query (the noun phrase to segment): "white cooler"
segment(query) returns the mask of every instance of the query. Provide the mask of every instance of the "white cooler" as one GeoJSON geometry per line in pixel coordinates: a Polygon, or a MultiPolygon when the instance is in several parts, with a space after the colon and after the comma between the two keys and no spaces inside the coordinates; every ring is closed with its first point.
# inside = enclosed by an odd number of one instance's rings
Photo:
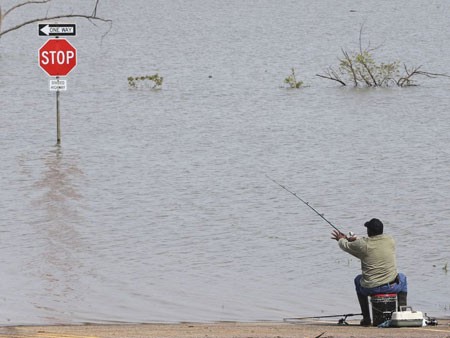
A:
{"type": "Polygon", "coordinates": [[[401,311],[397,312],[393,312],[392,315],[390,325],[392,327],[420,327],[424,325],[424,317],[422,311],[413,311],[411,306],[402,306],[401,311]]]}

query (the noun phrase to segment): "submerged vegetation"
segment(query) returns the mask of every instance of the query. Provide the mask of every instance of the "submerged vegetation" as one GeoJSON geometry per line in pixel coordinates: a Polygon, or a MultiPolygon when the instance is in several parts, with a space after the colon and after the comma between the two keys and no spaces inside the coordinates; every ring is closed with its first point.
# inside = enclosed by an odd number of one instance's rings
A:
{"type": "Polygon", "coordinates": [[[449,77],[445,74],[432,73],[421,70],[421,66],[409,67],[405,64],[401,67],[400,61],[395,61],[387,63],[378,63],[374,57],[374,52],[377,48],[370,48],[370,46],[362,48],[362,34],[363,26],[361,26],[359,38],[359,52],[350,52],[342,48],[341,50],[343,55],[339,60],[339,65],[337,69],[330,66],[325,72],[325,74],[315,74],[319,77],[335,81],[344,86],[351,85],[355,87],[383,87],[396,86],[401,87],[416,86],[416,76],[423,76],[433,78],[442,76],[449,77]]]}
{"type": "MultiPolygon", "coordinates": [[[[363,25],[361,25],[359,36],[359,49],[357,52],[351,51],[341,48],[342,56],[338,59],[339,63],[337,67],[330,66],[325,70],[323,74],[316,74],[318,77],[334,81],[339,83],[343,86],[366,87],[389,87],[393,86],[402,87],[417,86],[417,77],[421,76],[430,78],[443,77],[450,78],[449,75],[442,73],[433,73],[422,70],[422,66],[416,66],[410,67],[398,61],[386,62],[379,62],[375,60],[374,52],[380,47],[371,48],[369,43],[367,47],[363,47],[362,39],[363,25]]],[[[142,88],[161,89],[163,82],[163,78],[157,74],[151,75],[132,77],[128,77],[128,83],[130,88],[142,88]]],[[[289,89],[298,89],[304,87],[304,82],[298,79],[295,68],[291,68],[291,73],[283,80],[289,89]]]]}
{"type": "Polygon", "coordinates": [[[140,76],[136,77],[128,77],[128,83],[130,88],[137,88],[140,86],[146,86],[148,82],[146,80],[150,81],[151,85],[151,89],[159,89],[162,87],[163,81],[163,77],[159,76],[157,73],[153,75],[140,76]]]}
{"type": "Polygon", "coordinates": [[[362,50],[357,53],[350,53],[342,48],[343,57],[339,61],[339,65],[338,70],[330,66],[325,72],[325,74],[316,74],[319,77],[339,82],[342,86],[352,85],[355,87],[386,87],[393,86],[404,87],[417,85],[416,80],[417,76],[425,76],[431,78],[442,76],[449,77],[445,74],[432,73],[421,70],[421,66],[411,67],[403,64],[403,71],[401,71],[400,62],[396,61],[389,63],[377,63],[374,58],[372,51],[368,50],[362,50]]]}
{"type": "Polygon", "coordinates": [[[295,70],[294,68],[291,68],[291,74],[287,77],[285,78],[284,83],[288,84],[290,88],[299,88],[303,85],[303,81],[297,81],[295,70]]]}

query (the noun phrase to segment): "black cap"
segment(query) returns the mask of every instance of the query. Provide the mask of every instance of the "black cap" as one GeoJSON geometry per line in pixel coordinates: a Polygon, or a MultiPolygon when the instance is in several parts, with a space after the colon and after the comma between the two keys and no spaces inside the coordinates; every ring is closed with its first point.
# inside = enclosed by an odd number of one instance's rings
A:
{"type": "Polygon", "coordinates": [[[374,235],[378,235],[383,233],[383,223],[378,219],[374,218],[364,224],[364,226],[368,228],[374,235]]]}

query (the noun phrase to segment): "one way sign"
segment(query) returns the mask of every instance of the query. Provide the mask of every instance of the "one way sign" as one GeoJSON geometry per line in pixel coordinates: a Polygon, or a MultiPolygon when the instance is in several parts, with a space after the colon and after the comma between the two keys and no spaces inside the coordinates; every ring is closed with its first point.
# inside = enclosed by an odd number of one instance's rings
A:
{"type": "Polygon", "coordinates": [[[38,32],[39,36],[75,36],[76,34],[76,25],[74,24],[38,24],[38,32]]]}

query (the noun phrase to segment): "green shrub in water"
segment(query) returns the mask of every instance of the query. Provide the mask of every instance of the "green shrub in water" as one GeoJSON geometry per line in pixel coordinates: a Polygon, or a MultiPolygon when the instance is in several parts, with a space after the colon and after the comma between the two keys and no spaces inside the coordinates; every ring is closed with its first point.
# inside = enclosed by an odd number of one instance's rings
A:
{"type": "Polygon", "coordinates": [[[159,76],[159,74],[153,74],[155,75],[150,75],[134,77],[128,77],[128,81],[129,87],[133,88],[137,88],[140,86],[139,82],[143,85],[145,85],[146,80],[150,81],[152,83],[151,88],[154,89],[159,89],[162,87],[163,81],[163,77],[159,76]]]}
{"type": "Polygon", "coordinates": [[[328,67],[324,74],[315,74],[319,77],[335,81],[344,86],[351,84],[355,87],[386,87],[393,86],[404,87],[417,85],[415,80],[417,76],[423,76],[431,78],[443,76],[444,78],[449,76],[445,74],[432,73],[421,70],[421,66],[413,67],[408,67],[403,64],[403,71],[399,61],[387,63],[380,63],[376,62],[373,53],[377,48],[362,47],[362,32],[363,26],[361,26],[359,41],[359,52],[349,52],[344,49],[341,49],[343,55],[339,60],[339,64],[338,68],[328,67]]]}
{"type": "Polygon", "coordinates": [[[285,78],[284,83],[288,84],[290,88],[299,88],[303,85],[303,81],[297,81],[296,77],[295,70],[294,68],[291,68],[291,75],[285,78]]]}

